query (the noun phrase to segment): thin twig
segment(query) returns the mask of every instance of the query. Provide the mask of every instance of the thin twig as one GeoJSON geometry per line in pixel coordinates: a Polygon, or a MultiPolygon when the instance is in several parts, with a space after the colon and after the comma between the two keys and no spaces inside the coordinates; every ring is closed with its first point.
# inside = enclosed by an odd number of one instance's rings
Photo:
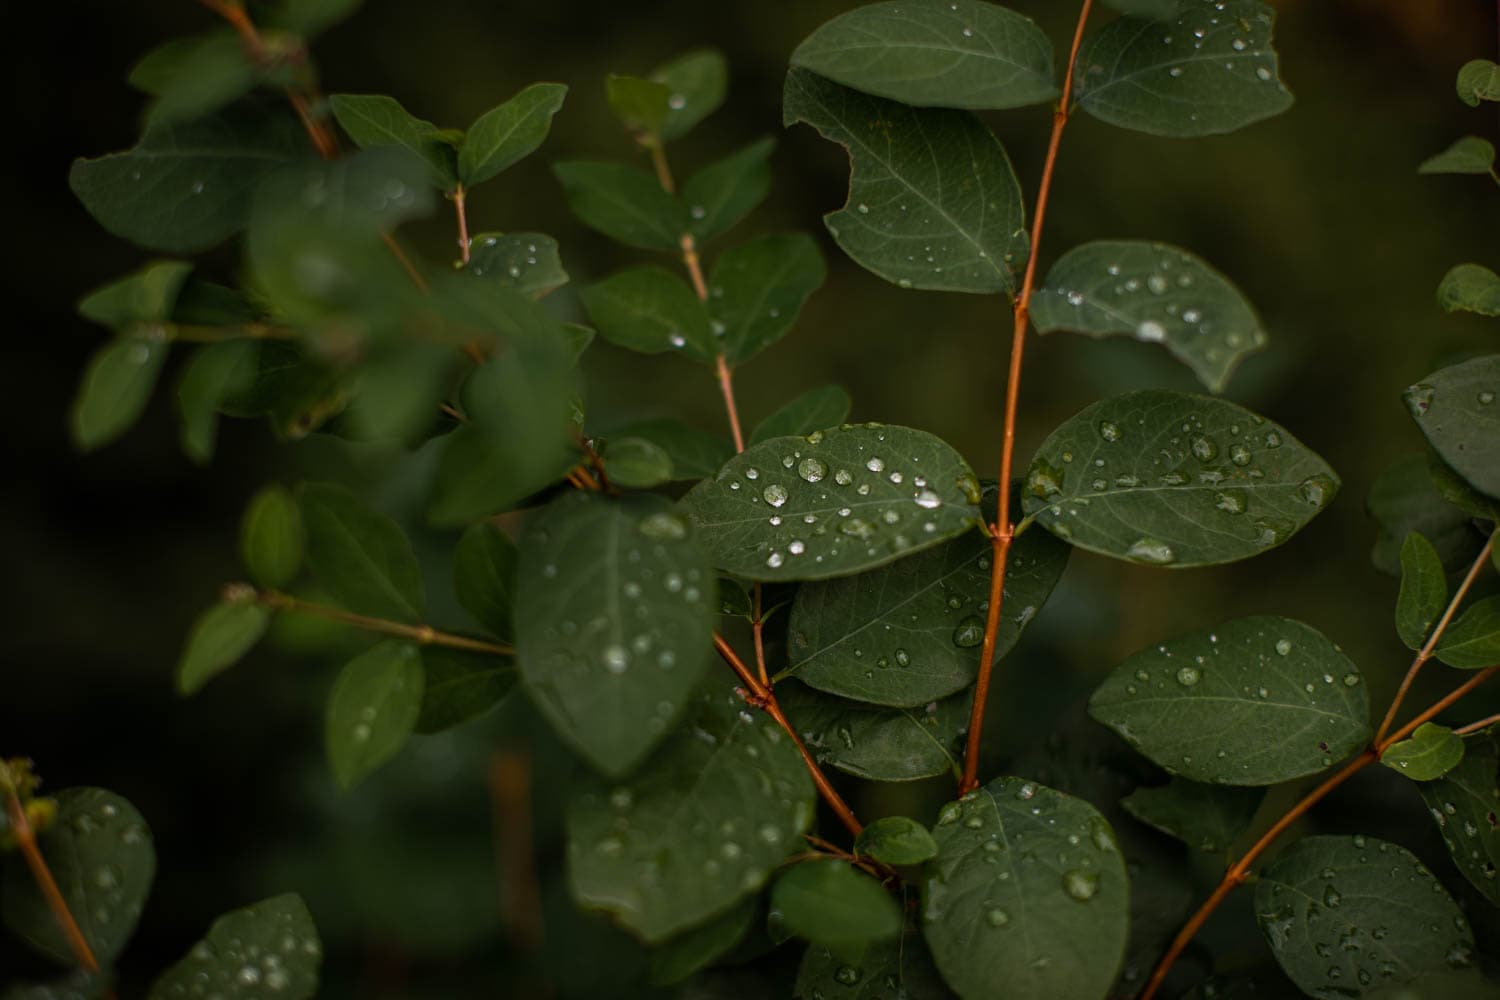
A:
{"type": "Polygon", "coordinates": [[[100,973],[100,966],[68,905],[37,844],[35,832],[14,788],[6,787],[6,803],[12,834],[36,882],[69,946],[80,966],[95,976],[100,973]]]}
{"type": "Polygon", "coordinates": [[[516,652],[512,646],[440,631],[425,624],[415,625],[348,612],[342,609],[310,602],[279,591],[255,589],[246,584],[236,583],[225,587],[225,598],[232,600],[249,598],[273,610],[304,613],[369,631],[410,640],[423,645],[434,645],[499,656],[512,656],[516,652]]]}
{"type": "Polygon", "coordinates": [[[466,209],[466,191],[460,183],[455,188],[451,196],[454,203],[458,230],[458,244],[460,248],[462,264],[466,266],[470,263],[471,242],[468,232],[466,209]]]}
{"type": "Polygon", "coordinates": [[[1467,735],[1481,731],[1493,725],[1500,724],[1500,713],[1498,713],[1482,719],[1454,729],[1454,733],[1461,736],[1467,735]]]}

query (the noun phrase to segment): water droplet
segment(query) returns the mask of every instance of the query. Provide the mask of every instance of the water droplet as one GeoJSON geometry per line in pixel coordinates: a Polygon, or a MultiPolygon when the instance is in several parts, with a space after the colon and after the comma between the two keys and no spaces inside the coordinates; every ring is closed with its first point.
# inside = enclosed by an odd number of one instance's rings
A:
{"type": "Polygon", "coordinates": [[[1288,655],[1292,648],[1292,644],[1289,640],[1282,638],[1275,643],[1275,650],[1279,655],[1284,656],[1288,655]]]}
{"type": "Polygon", "coordinates": [[[1196,685],[1201,678],[1201,671],[1195,667],[1189,666],[1184,666],[1177,671],[1176,676],[1177,681],[1184,687],[1190,687],[1196,685]]]}
{"type": "Polygon", "coordinates": [[[1349,672],[1344,675],[1342,679],[1345,686],[1351,688],[1359,685],[1361,681],[1360,675],[1354,672],[1349,672]]]}
{"type": "Polygon", "coordinates": [[[882,458],[873,456],[866,462],[866,467],[869,471],[878,473],[885,469],[885,464],[882,458]]]}
{"type": "Polygon", "coordinates": [[[786,503],[788,496],[787,490],[782,486],[778,484],[771,484],[764,489],[762,494],[764,501],[774,507],[779,507],[786,503]]]}
{"type": "Polygon", "coordinates": [[[1134,542],[1126,551],[1127,558],[1140,562],[1158,565],[1169,564],[1175,560],[1175,554],[1169,544],[1160,540],[1151,538],[1141,538],[1134,542]]]}
{"type": "Polygon", "coordinates": [[[1242,494],[1229,492],[1220,492],[1215,495],[1215,507],[1219,510],[1232,514],[1240,514],[1246,510],[1246,500],[1242,494]]]}
{"type": "Polygon", "coordinates": [[[986,912],[986,921],[989,926],[998,928],[1007,925],[1010,919],[1008,914],[1005,910],[998,908],[992,908],[986,912]]]}
{"type": "Polygon", "coordinates": [[[1136,330],[1137,339],[1147,342],[1160,342],[1166,339],[1166,329],[1159,323],[1153,320],[1148,320],[1140,323],[1136,330]]]}
{"type": "Polygon", "coordinates": [[[642,518],[636,528],[640,535],[651,539],[668,541],[685,539],[688,534],[688,524],[683,516],[674,512],[660,511],[642,518]]]}
{"type": "Polygon", "coordinates": [[[797,467],[798,474],[804,480],[810,483],[815,483],[821,481],[827,473],[827,466],[821,461],[815,458],[809,457],[803,459],[797,467]]]}
{"type": "Polygon", "coordinates": [[[1096,873],[1077,870],[1069,870],[1063,876],[1062,881],[1063,887],[1069,896],[1078,901],[1088,901],[1096,895],[1100,882],[1100,876],[1096,873]]]}
{"type": "Polygon", "coordinates": [[[601,658],[606,670],[612,674],[618,675],[625,672],[629,664],[629,652],[622,646],[614,644],[608,646],[602,651],[601,658]]]}
{"type": "Polygon", "coordinates": [[[862,975],[861,971],[853,966],[843,965],[838,968],[835,973],[835,978],[840,984],[853,986],[858,983],[862,975]]]}
{"type": "Polygon", "coordinates": [[[1298,489],[1299,496],[1306,502],[1314,506],[1321,508],[1327,504],[1334,494],[1335,486],[1330,478],[1320,475],[1316,475],[1305,479],[1300,485],[1298,489]]]}
{"type": "Polygon", "coordinates": [[[950,802],[943,806],[938,817],[938,825],[944,825],[951,824],[959,819],[962,813],[962,808],[957,802],[950,802]]]}
{"type": "Polygon", "coordinates": [[[978,646],[983,642],[985,626],[983,620],[975,616],[969,616],[962,620],[953,632],[952,640],[956,646],[963,648],[970,648],[978,646]]]}
{"type": "Polygon", "coordinates": [[[1425,384],[1417,384],[1410,387],[1406,392],[1405,397],[1408,408],[1413,417],[1418,418],[1424,417],[1431,407],[1435,398],[1435,390],[1432,386],[1425,384]]]}
{"type": "Polygon", "coordinates": [[[1121,436],[1121,430],[1116,424],[1106,421],[1100,423],[1098,430],[1101,438],[1106,442],[1113,443],[1119,440],[1121,436]]]}
{"type": "Polygon", "coordinates": [[[772,551],[768,556],[766,562],[768,567],[773,568],[778,568],[783,565],[784,557],[780,552],[772,551]]]}
{"type": "Polygon", "coordinates": [[[1237,466],[1243,467],[1249,465],[1252,459],[1252,454],[1248,448],[1242,444],[1237,443],[1231,447],[1230,452],[1231,461],[1237,466]]]}
{"type": "Polygon", "coordinates": [[[1190,446],[1193,455],[1201,461],[1206,463],[1216,458],[1219,452],[1217,444],[1210,437],[1203,435],[1196,435],[1191,439],[1190,446]]]}
{"type": "Polygon", "coordinates": [[[1323,905],[1328,908],[1336,908],[1341,905],[1341,894],[1331,885],[1326,887],[1322,897],[1323,905]]]}
{"type": "Polygon", "coordinates": [[[687,103],[685,95],[679,94],[672,94],[669,98],[668,104],[670,109],[675,110],[682,110],[686,107],[687,103]]]}

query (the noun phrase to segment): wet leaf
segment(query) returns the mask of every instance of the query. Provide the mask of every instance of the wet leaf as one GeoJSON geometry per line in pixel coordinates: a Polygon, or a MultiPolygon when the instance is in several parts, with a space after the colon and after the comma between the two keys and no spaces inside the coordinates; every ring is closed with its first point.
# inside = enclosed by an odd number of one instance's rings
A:
{"type": "Polygon", "coordinates": [[[804,436],[820,430],[825,430],[845,421],[852,406],[849,394],[841,386],[829,385],[810,390],[793,399],[755,426],[750,435],[751,445],[776,437],[799,435],[804,436]]]}
{"type": "Polygon", "coordinates": [[[200,615],[194,623],[177,667],[177,681],[179,692],[185,696],[194,694],[213,678],[236,663],[260,641],[269,625],[272,613],[252,601],[226,600],[215,605],[200,615]]]}
{"type": "Polygon", "coordinates": [[[665,84],[669,89],[668,112],[661,128],[661,135],[664,140],[678,139],[719,107],[725,98],[728,77],[727,66],[722,54],[712,49],[698,49],[686,53],[656,67],[649,75],[650,79],[665,84]]]}
{"type": "Polygon", "coordinates": [[[758,910],[755,899],[747,899],[720,915],[671,939],[651,953],[651,983],[658,985],[672,985],[683,981],[700,969],[710,965],[730,951],[749,931],[758,910]]]}
{"type": "Polygon", "coordinates": [[[1170,773],[1195,781],[1248,786],[1273,784],[1323,770],[1363,747],[1370,736],[1368,693],[1355,665],[1315,628],[1284,617],[1256,616],[1233,620],[1208,631],[1186,635],[1153,646],[1125,660],[1096,690],[1088,704],[1091,716],[1118,732],[1130,745],[1170,773]]]}
{"type": "Polygon", "coordinates": [[[732,228],[764,199],[770,188],[769,158],[776,141],[767,136],[693,174],[682,187],[681,199],[687,207],[689,219],[688,230],[700,244],[732,228]]]}
{"type": "Polygon", "coordinates": [[[721,254],[710,276],[708,305],[716,352],[723,354],[731,365],[745,362],[784,336],[794,324],[806,299],[822,285],[827,271],[815,241],[803,234],[764,236],[721,254]]]}
{"type": "Polygon", "coordinates": [[[214,921],[206,937],[156,981],[147,1000],[176,1000],[206,987],[225,1000],[259,1000],[273,997],[288,1000],[308,1000],[317,994],[323,949],[311,915],[300,897],[291,893],[270,898],[224,915],[214,921]]]}
{"type": "Polygon", "coordinates": [[[361,149],[392,145],[406,149],[422,159],[429,169],[432,183],[445,191],[450,191],[458,184],[457,159],[453,146],[442,138],[442,130],[432,123],[413,116],[392,97],[381,95],[334,94],[329,96],[329,106],[342,128],[361,149]]]}
{"type": "Polygon", "coordinates": [[[648,489],[676,478],[671,459],[667,452],[655,443],[644,438],[624,436],[612,438],[607,442],[603,456],[606,473],[611,483],[629,489],[648,489]]]}
{"type": "Polygon", "coordinates": [[[783,709],[817,761],[858,777],[876,781],[896,782],[915,780],[951,772],[956,777],[961,765],[973,694],[966,691],[915,709],[889,708],[837,698],[793,681],[782,681],[775,687],[783,709]]]}
{"type": "Polygon", "coordinates": [[[1444,664],[1463,669],[1482,669],[1500,663],[1500,594],[1478,600],[1467,607],[1450,625],[1439,642],[1434,655],[1444,664]]]}
{"type": "MultiPolygon", "coordinates": [[[[1482,493],[1500,498],[1500,401],[1500,353],[1482,356],[1439,370],[1406,390],[1404,398],[1414,420],[1432,447],[1448,466],[1482,493]]],[[[1495,288],[1500,294],[1500,281],[1495,288]]]]}
{"type": "Polygon", "coordinates": [[[316,579],[342,606],[356,613],[408,622],[420,621],[425,601],[421,572],[409,542],[396,522],[372,509],[348,489],[330,484],[308,484],[301,489],[300,500],[306,537],[308,563],[316,579]]]}
{"type": "Polygon", "coordinates": [[[516,665],[508,658],[432,646],[423,650],[422,661],[425,675],[420,713],[413,732],[425,734],[440,732],[468,722],[494,707],[512,691],[518,679],[516,665]]]}
{"type": "Polygon", "coordinates": [[[934,966],[926,945],[915,928],[909,927],[900,937],[870,945],[859,962],[851,965],[824,946],[814,944],[808,948],[799,967],[794,995],[801,1000],[948,1000],[953,996],[934,966]]]}
{"type": "Polygon", "coordinates": [[[785,931],[831,950],[850,961],[859,961],[870,944],[899,937],[902,926],[902,911],[878,881],[840,859],[804,861],[785,869],[772,886],[770,904],[785,931]]]}
{"type": "Polygon", "coordinates": [[[424,682],[423,662],[414,643],[388,640],[375,645],[345,665],[335,683],[328,702],[325,727],[325,747],[336,779],[343,790],[351,789],[367,775],[394,757],[406,744],[422,711],[424,682]]]}
{"type": "Polygon", "coordinates": [[[168,344],[164,339],[135,336],[121,336],[95,353],[89,361],[71,408],[71,429],[74,442],[82,450],[93,450],[112,442],[129,430],[139,418],[148,402],[168,353],[168,344]]]}
{"type": "Polygon", "coordinates": [[[1444,611],[1448,600],[1447,582],[1441,559],[1433,546],[1420,534],[1414,531],[1406,536],[1401,548],[1402,579],[1396,607],[1396,627],[1402,641],[1413,650],[1421,648],[1434,624],[1444,611]]]}
{"type": "Polygon", "coordinates": [[[1180,5],[1181,0],[1104,0],[1109,6],[1123,13],[1158,20],[1170,19],[1180,5]]]}
{"type": "Polygon", "coordinates": [[[1482,895],[1492,903],[1500,905],[1500,794],[1500,776],[1497,772],[1497,732],[1494,726],[1463,738],[1464,752],[1462,759],[1453,769],[1434,781],[1419,783],[1417,787],[1435,822],[1455,865],[1482,895]]]}
{"type": "Polygon", "coordinates": [[[1266,793],[1261,789],[1209,785],[1173,777],[1165,786],[1139,788],[1120,801],[1126,812],[1142,822],[1199,850],[1225,853],[1249,826],[1266,793]]]}
{"type": "Polygon", "coordinates": [[[1500,101],[1500,65],[1488,59],[1475,59],[1463,64],[1458,73],[1456,83],[1457,94],[1468,106],[1477,107],[1483,101],[1500,101]]]}
{"type": "Polygon", "coordinates": [[[1472,263],[1458,264],[1448,271],[1440,283],[1437,292],[1438,306],[1449,312],[1464,311],[1486,316],[1500,316],[1500,277],[1488,268],[1472,263]]]}
{"type": "Polygon", "coordinates": [[[673,478],[681,479],[700,479],[712,475],[735,454],[733,445],[724,437],[676,420],[663,419],[633,423],[612,433],[609,437],[634,437],[652,442],[664,451],[671,460],[673,478]]]}
{"type": "Polygon", "coordinates": [[[526,87],[511,98],[480,116],[468,129],[458,153],[457,168],[463,187],[470,188],[495,176],[538,148],[548,135],[554,115],[562,108],[568,87],[557,83],[535,83],[526,87]]]}
{"type": "Polygon", "coordinates": [[[1424,723],[1415,730],[1409,738],[1393,744],[1380,756],[1381,763],[1412,780],[1424,782],[1442,777],[1461,762],[1464,752],[1464,741],[1449,728],[1432,723],[1424,723]]]}
{"type": "Polygon", "coordinates": [[[645,267],[621,272],[582,290],[581,296],[593,323],[603,338],[620,346],[643,353],[680,352],[696,360],[711,364],[718,351],[705,307],[684,280],[661,268],[645,267]]]}
{"type": "Polygon", "coordinates": [[[506,533],[493,523],[479,522],[469,527],[460,539],[454,553],[453,584],[459,603],[491,634],[503,640],[514,638],[513,612],[517,585],[517,548],[506,533]]]}
{"type": "Polygon", "coordinates": [[[938,847],[926,827],[905,816],[886,816],[869,823],[855,840],[855,852],[890,865],[909,865],[923,863],[936,855],[938,847]]]}
{"type": "Polygon", "coordinates": [[[1473,136],[1466,136],[1457,140],[1445,150],[1425,160],[1418,168],[1418,174],[1489,174],[1494,170],[1495,148],[1488,140],[1473,136]]]}
{"type": "Polygon", "coordinates": [[[634,167],[609,162],[567,161],[554,164],[553,171],[563,185],[571,212],[587,225],[626,245],[653,250],[678,251],[680,238],[688,229],[688,213],[676,197],[665,191],[653,175],[634,167]]]}
{"type": "Polygon", "coordinates": [[[277,484],[263,489],[255,495],[247,506],[241,525],[241,558],[252,580],[261,587],[276,589],[283,588],[293,581],[301,567],[304,545],[301,517],[296,501],[286,489],[277,484]]]}
{"type": "Polygon", "coordinates": [[[519,232],[510,234],[482,233],[474,236],[470,261],[464,270],[468,274],[504,285],[529,298],[539,298],[569,282],[569,276],[562,266],[556,240],[541,233],[519,232]]]}

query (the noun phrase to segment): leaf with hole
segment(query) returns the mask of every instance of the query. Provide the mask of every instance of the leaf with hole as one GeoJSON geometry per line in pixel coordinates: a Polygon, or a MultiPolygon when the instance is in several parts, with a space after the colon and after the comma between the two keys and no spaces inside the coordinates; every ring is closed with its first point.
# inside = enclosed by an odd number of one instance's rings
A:
{"type": "Polygon", "coordinates": [[[1368,693],[1356,667],[1341,650],[1310,625],[1275,616],[1255,616],[1228,621],[1214,629],[1161,642],[1128,658],[1096,689],[1089,703],[1089,714],[1121,735],[1131,746],[1170,773],[1195,781],[1244,786],[1268,785],[1319,772],[1363,747],[1370,736],[1368,693]]]}
{"type": "Polygon", "coordinates": [[[539,298],[569,282],[569,276],[562,266],[557,243],[552,237],[540,233],[519,232],[510,234],[480,233],[473,238],[471,256],[464,272],[477,278],[484,278],[512,289],[529,298],[539,298]]]}
{"type": "Polygon", "coordinates": [[[892,782],[910,781],[945,774],[958,775],[962,761],[973,696],[969,690],[917,708],[890,708],[838,698],[790,680],[777,683],[778,699],[791,722],[819,763],[868,780],[892,782]]]}
{"type": "Polygon", "coordinates": [[[688,210],[690,234],[701,244],[730,229],[740,221],[764,199],[770,188],[769,157],[776,140],[767,136],[693,174],[683,186],[681,198],[688,210]]]}
{"type": "Polygon", "coordinates": [[[1416,785],[1455,865],[1481,894],[1492,903],[1500,906],[1500,807],[1500,773],[1496,773],[1500,755],[1497,751],[1497,730],[1493,725],[1486,730],[1463,737],[1464,753],[1460,762],[1440,778],[1416,785]]]}
{"type": "Polygon", "coordinates": [[[680,352],[697,361],[711,363],[718,352],[708,314],[700,300],[681,278],[659,267],[642,267],[621,272],[582,290],[581,296],[590,318],[601,336],[612,343],[643,353],[680,352]]]}
{"type": "MultiPolygon", "coordinates": [[[[1406,389],[1404,398],[1413,419],[1431,446],[1449,467],[1482,493],[1500,498],[1500,353],[1480,356],[1440,370],[1406,389]]],[[[1495,290],[1500,296],[1500,280],[1495,290]]]]}
{"type": "Polygon", "coordinates": [[[1451,623],[1437,644],[1435,657],[1447,665],[1463,669],[1483,669],[1500,663],[1500,594],[1474,601],[1451,623]]]}
{"type": "Polygon", "coordinates": [[[1406,536],[1401,548],[1402,575],[1395,616],[1397,631],[1403,642],[1414,651],[1421,648],[1434,624],[1442,614],[1448,600],[1447,582],[1441,559],[1434,547],[1420,533],[1413,531],[1406,536]]]}
{"type": "Polygon", "coordinates": [[[415,727],[423,706],[424,674],[422,660],[414,643],[388,640],[375,645],[345,665],[335,683],[327,704],[324,745],[336,779],[343,790],[351,789],[367,775],[394,757],[405,745],[415,727]]]}
{"type": "Polygon", "coordinates": [[[1455,266],[1446,273],[1437,290],[1437,304],[1447,312],[1470,312],[1485,316],[1500,316],[1500,277],[1491,270],[1478,264],[1464,263],[1455,266]]]}
{"type": "Polygon", "coordinates": [[[427,165],[433,185],[450,192],[458,183],[457,158],[453,145],[444,140],[441,129],[432,123],[412,116],[396,99],[382,95],[334,94],[329,96],[329,106],[340,125],[360,149],[394,145],[409,150],[427,165]]]}
{"type": "Polygon", "coordinates": [[[270,624],[271,612],[252,601],[225,599],[200,615],[193,624],[177,667],[177,683],[179,692],[185,696],[194,694],[213,678],[236,663],[260,641],[270,624]]]}
{"type": "Polygon", "coordinates": [[[374,510],[347,488],[331,484],[308,484],[301,488],[300,502],[306,539],[308,564],[317,580],[340,604],[352,612],[406,622],[419,622],[426,599],[421,573],[410,543],[398,525],[390,518],[374,510]]]}
{"type": "Polygon", "coordinates": [[[712,49],[700,49],[687,52],[654,68],[649,75],[650,79],[667,86],[669,90],[668,111],[660,130],[663,140],[679,139],[720,106],[726,96],[728,75],[726,62],[722,54],[712,49]]]}
{"type": "Polygon", "coordinates": [[[465,188],[470,188],[497,175],[538,148],[547,136],[554,116],[562,107],[568,88],[559,83],[536,83],[526,87],[506,101],[481,115],[468,129],[458,152],[457,166],[459,179],[465,188]]]}
{"type": "Polygon", "coordinates": [[[1410,737],[1390,745],[1380,756],[1381,763],[1414,781],[1425,782],[1442,777],[1460,763],[1464,754],[1464,740],[1448,728],[1432,723],[1424,723],[1415,730],[1410,737]]]}
{"type": "Polygon", "coordinates": [[[1029,247],[1019,183],[1001,142],[968,111],[914,108],[850,90],[807,71],[793,67],[785,79],[783,124],[805,123],[848,150],[852,170],[846,206],[823,217],[830,233],[853,261],[900,287],[980,293],[1013,293],[1029,247]]]}
{"type": "Polygon", "coordinates": [[[886,816],[871,822],[856,838],[855,852],[889,865],[909,865],[923,863],[937,854],[937,845],[926,827],[905,816],[886,816]]]}
{"type": "Polygon", "coordinates": [[[771,911],[786,932],[831,950],[848,961],[859,961],[870,944],[899,937],[903,922],[900,908],[878,881],[844,861],[835,859],[799,862],[784,870],[772,886],[770,897],[771,911]]]}
{"type": "Polygon", "coordinates": [[[1052,433],[1040,447],[1028,473],[1024,510],[1042,526],[1077,547],[1143,564],[1177,568],[1233,562],[1283,544],[1331,502],[1339,487],[1338,477],[1321,458],[1279,425],[1225,400],[1166,390],[1142,390],[1111,397],[1089,406],[1052,433]]]}
{"type": "Polygon", "coordinates": [[[1120,801],[1122,808],[1136,819],[1198,850],[1225,853],[1249,826],[1265,794],[1263,789],[1204,784],[1173,776],[1166,785],[1139,788],[1120,801]]]}
{"type": "Polygon", "coordinates": [[[1418,174],[1488,174],[1494,172],[1495,148],[1490,141],[1474,136],[1466,136],[1457,140],[1446,149],[1422,162],[1418,168],[1418,174]]]}
{"type": "Polygon", "coordinates": [[[600,161],[567,161],[554,164],[553,171],[563,186],[570,210],[583,223],[625,245],[652,250],[679,251],[681,236],[688,231],[688,214],[681,201],[664,189],[653,175],[632,166],[600,161]]]}
{"type": "Polygon", "coordinates": [[[299,895],[288,893],[228,913],[215,920],[204,939],[197,943],[187,955],[158,978],[148,995],[148,1000],[172,1000],[206,990],[227,999],[273,997],[289,1000],[310,1000],[318,991],[323,948],[311,915],[299,895]]]}
{"type": "Polygon", "coordinates": [[[721,254],[710,276],[708,306],[715,347],[731,365],[742,364],[781,338],[790,330],[807,298],[822,285],[826,274],[824,262],[814,240],[803,234],[764,236],[721,254]]]}

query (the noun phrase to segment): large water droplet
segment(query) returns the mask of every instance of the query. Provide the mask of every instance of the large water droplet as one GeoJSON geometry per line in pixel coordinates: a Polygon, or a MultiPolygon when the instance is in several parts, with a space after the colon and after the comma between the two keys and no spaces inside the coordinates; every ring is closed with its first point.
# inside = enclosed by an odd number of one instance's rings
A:
{"type": "Polygon", "coordinates": [[[1173,562],[1176,557],[1174,552],[1168,543],[1157,539],[1146,537],[1133,542],[1126,552],[1126,557],[1136,561],[1157,565],[1164,565],[1173,562]]]}
{"type": "Polygon", "coordinates": [[[952,639],[955,645],[965,649],[979,646],[983,641],[985,625],[983,620],[975,616],[969,616],[962,620],[953,632],[952,639]]]}
{"type": "Polygon", "coordinates": [[[815,458],[809,457],[803,459],[798,466],[797,470],[800,477],[811,484],[821,481],[827,473],[827,466],[821,461],[815,458]]]}
{"type": "Polygon", "coordinates": [[[786,503],[788,496],[787,490],[782,486],[778,484],[771,484],[764,488],[762,495],[765,502],[774,507],[779,507],[786,503]]]}
{"type": "Polygon", "coordinates": [[[1177,681],[1185,687],[1191,687],[1197,684],[1201,678],[1201,671],[1193,666],[1183,666],[1177,671],[1176,676],[1177,681]]]}
{"type": "Polygon", "coordinates": [[[642,536],[664,541],[685,539],[688,533],[688,524],[683,516],[673,512],[661,511],[646,516],[638,523],[637,530],[642,536]]]}
{"type": "Polygon", "coordinates": [[[1088,901],[1096,895],[1100,884],[1100,876],[1096,873],[1077,870],[1069,870],[1063,876],[1062,881],[1063,887],[1069,896],[1078,901],[1088,901]]]}
{"type": "Polygon", "coordinates": [[[601,658],[606,670],[612,674],[618,675],[625,672],[629,664],[629,653],[622,645],[612,644],[602,650],[601,658]]]}

